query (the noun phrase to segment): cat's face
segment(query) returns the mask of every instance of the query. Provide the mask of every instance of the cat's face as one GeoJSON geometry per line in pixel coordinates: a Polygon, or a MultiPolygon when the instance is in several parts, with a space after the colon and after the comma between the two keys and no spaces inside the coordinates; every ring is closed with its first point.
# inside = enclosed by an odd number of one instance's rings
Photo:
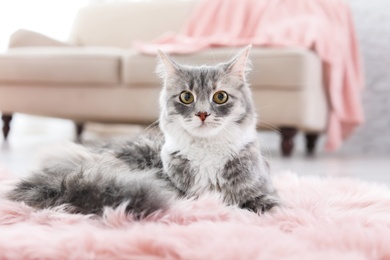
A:
{"type": "Polygon", "coordinates": [[[245,74],[247,58],[249,47],[243,51],[234,59],[231,62],[219,64],[215,66],[204,66],[194,67],[178,65],[177,63],[169,59],[166,55],[162,54],[164,86],[161,96],[160,102],[162,110],[162,114],[160,119],[170,126],[170,129],[183,129],[192,136],[205,138],[214,136],[224,131],[232,131],[237,128],[253,125],[255,119],[255,115],[250,90],[245,80],[245,74]]]}

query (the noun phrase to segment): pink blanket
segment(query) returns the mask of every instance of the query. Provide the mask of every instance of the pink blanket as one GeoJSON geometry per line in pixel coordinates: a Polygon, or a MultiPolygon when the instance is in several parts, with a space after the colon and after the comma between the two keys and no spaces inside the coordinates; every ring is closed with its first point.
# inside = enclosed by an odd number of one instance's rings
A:
{"type": "Polygon", "coordinates": [[[139,50],[145,53],[155,53],[158,48],[171,53],[189,53],[205,49],[209,47],[228,46],[242,46],[250,43],[256,46],[273,46],[302,47],[310,49],[316,52],[323,62],[324,66],[324,72],[329,99],[330,111],[327,130],[328,138],[326,147],[328,151],[337,149],[354,128],[363,122],[363,115],[360,99],[360,95],[363,85],[363,75],[355,33],[349,6],[341,0],[202,0],[198,4],[180,35],[169,33],[158,39],[154,43],[138,45],[139,50]]]}

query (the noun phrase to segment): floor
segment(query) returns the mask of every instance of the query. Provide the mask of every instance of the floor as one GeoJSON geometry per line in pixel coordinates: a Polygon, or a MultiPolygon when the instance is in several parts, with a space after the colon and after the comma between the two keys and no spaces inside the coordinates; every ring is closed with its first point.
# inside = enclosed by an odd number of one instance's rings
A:
{"type": "MultiPolygon", "coordinates": [[[[284,158],[279,155],[279,138],[276,133],[268,132],[259,132],[259,136],[264,144],[264,154],[269,159],[273,173],[279,173],[284,170],[290,170],[300,175],[312,175],[338,177],[348,177],[383,183],[390,185],[390,156],[360,155],[349,156],[345,155],[330,154],[318,151],[315,157],[308,157],[304,155],[303,139],[300,135],[296,139],[296,150],[294,154],[291,158],[284,158]]],[[[72,122],[67,120],[52,119],[22,115],[16,115],[12,122],[12,130],[7,143],[0,140],[1,144],[0,155],[0,166],[7,169],[11,172],[18,176],[25,176],[33,167],[41,150],[50,149],[51,146],[74,140],[74,126],[72,122]]],[[[140,126],[113,125],[109,126],[97,124],[88,124],[84,136],[85,140],[89,140],[99,138],[112,138],[129,136],[149,131],[140,126]]]]}

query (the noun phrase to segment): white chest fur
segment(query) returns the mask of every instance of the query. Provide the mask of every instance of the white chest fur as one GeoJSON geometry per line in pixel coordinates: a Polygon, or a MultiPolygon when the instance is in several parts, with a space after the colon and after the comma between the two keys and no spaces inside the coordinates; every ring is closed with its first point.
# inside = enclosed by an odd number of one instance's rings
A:
{"type": "Polygon", "coordinates": [[[224,181],[222,177],[223,170],[227,162],[232,159],[235,149],[231,145],[226,143],[219,144],[202,142],[196,144],[191,147],[186,151],[187,157],[193,169],[196,169],[195,181],[194,185],[191,189],[190,193],[193,193],[199,195],[199,193],[203,193],[209,190],[217,189],[218,186],[223,184],[224,181]]]}
{"type": "MultiPolygon", "coordinates": [[[[168,155],[178,151],[177,155],[187,159],[194,174],[193,183],[186,192],[189,196],[198,196],[208,192],[218,191],[219,187],[224,184],[225,180],[223,177],[224,169],[227,162],[237,156],[244,146],[255,139],[256,135],[252,133],[248,133],[246,135],[236,139],[229,139],[236,141],[230,142],[223,138],[224,139],[218,137],[205,139],[195,139],[182,137],[180,138],[175,137],[174,139],[168,137],[162,151],[162,157],[165,167],[167,164],[165,160],[169,160],[168,155]]],[[[169,173],[169,169],[165,169],[169,173]]]]}

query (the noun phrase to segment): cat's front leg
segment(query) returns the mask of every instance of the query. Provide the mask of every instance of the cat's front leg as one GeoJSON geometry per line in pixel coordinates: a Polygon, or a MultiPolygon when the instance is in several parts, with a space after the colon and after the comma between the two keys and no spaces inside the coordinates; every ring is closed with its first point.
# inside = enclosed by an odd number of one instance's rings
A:
{"type": "Polygon", "coordinates": [[[245,201],[243,203],[239,204],[240,208],[247,209],[256,213],[264,213],[272,208],[276,206],[279,206],[279,199],[277,195],[267,194],[263,194],[261,195],[260,195],[245,201]]]}

